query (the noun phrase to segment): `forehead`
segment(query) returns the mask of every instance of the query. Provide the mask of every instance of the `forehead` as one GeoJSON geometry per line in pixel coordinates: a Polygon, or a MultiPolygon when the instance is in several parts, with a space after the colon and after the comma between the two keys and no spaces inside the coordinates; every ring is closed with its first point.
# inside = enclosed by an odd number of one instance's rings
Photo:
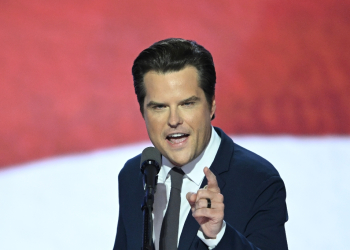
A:
{"type": "Polygon", "coordinates": [[[199,86],[198,75],[197,68],[190,66],[178,71],[163,73],[159,73],[155,71],[151,71],[145,74],[144,78],[144,82],[146,91],[146,99],[153,99],[155,98],[160,99],[165,99],[177,97],[186,98],[187,96],[198,95],[203,92],[199,86]]]}

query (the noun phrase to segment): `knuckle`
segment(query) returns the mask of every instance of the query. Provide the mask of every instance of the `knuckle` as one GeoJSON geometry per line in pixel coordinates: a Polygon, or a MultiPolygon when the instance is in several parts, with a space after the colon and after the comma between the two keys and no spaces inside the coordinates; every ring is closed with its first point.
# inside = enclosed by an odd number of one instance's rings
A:
{"type": "Polygon", "coordinates": [[[202,195],[203,191],[204,190],[200,189],[197,191],[197,197],[200,197],[202,195]]]}
{"type": "Polygon", "coordinates": [[[216,196],[218,196],[218,200],[222,202],[224,201],[224,196],[220,193],[216,196]]]}
{"type": "Polygon", "coordinates": [[[200,199],[198,202],[199,208],[206,208],[208,204],[208,201],[205,199],[200,199]]]}

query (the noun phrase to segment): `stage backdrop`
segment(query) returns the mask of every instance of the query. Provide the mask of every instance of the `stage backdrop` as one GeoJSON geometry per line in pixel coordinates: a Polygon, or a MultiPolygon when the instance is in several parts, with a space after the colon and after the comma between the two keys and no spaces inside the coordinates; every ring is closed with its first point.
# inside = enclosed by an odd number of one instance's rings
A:
{"type": "Polygon", "coordinates": [[[347,250],[350,220],[348,215],[350,200],[350,107],[350,0],[344,0],[216,0],[189,1],[81,0],[1,0],[0,8],[0,249],[13,250],[77,250],[112,249],[118,220],[118,174],[125,162],[150,144],[134,93],[131,72],[132,62],[141,51],[156,41],[170,37],[181,37],[195,40],[212,52],[217,70],[217,112],[214,125],[221,127],[239,144],[263,156],[276,166],[286,184],[289,219],[286,229],[290,249],[347,250]]]}
{"type": "Polygon", "coordinates": [[[195,40],[212,52],[217,70],[217,113],[214,124],[231,134],[286,134],[301,135],[350,134],[350,122],[350,62],[350,2],[343,0],[286,1],[282,0],[171,1],[63,0],[0,1],[0,167],[45,157],[108,147],[147,139],[147,135],[134,93],[131,71],[133,61],[140,51],[159,40],[171,37],[181,37],[195,40]]]}

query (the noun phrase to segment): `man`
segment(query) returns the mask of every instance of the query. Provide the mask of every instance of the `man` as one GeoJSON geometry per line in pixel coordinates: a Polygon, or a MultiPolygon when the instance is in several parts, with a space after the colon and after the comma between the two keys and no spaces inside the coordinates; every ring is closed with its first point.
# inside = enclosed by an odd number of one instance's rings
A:
{"type": "MultiPolygon", "coordinates": [[[[251,249],[288,250],[284,226],[287,219],[287,211],[285,201],[286,194],[283,182],[275,168],[266,160],[234,143],[221,129],[211,127],[211,121],[214,117],[216,108],[215,95],[216,74],[211,54],[203,47],[192,41],[181,39],[168,39],[158,42],[140,53],[134,62],[132,70],[135,90],[148,133],[149,137],[153,144],[162,154],[162,165],[159,175],[154,204],[154,249],[168,249],[170,240],[176,245],[169,249],[235,249],[240,250],[251,249]],[[180,173],[181,184],[179,197],[180,202],[172,202],[174,172],[180,173]],[[168,225],[167,209],[178,206],[175,225],[168,225]],[[175,228],[174,235],[164,236],[166,231],[175,228]]],[[[119,175],[119,218],[114,249],[140,249],[142,241],[142,213],[140,207],[144,193],[140,168],[140,154],[127,162],[119,175]]]]}

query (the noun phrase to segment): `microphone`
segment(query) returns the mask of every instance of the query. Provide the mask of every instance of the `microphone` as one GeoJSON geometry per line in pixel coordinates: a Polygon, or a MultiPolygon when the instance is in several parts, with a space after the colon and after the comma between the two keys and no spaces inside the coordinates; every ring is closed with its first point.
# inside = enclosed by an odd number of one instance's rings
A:
{"type": "Polygon", "coordinates": [[[158,176],[156,175],[159,173],[161,164],[161,155],[159,151],[156,148],[152,147],[148,147],[143,150],[141,157],[140,167],[141,171],[144,176],[143,180],[144,188],[146,191],[148,189],[152,195],[156,192],[155,191],[157,183],[158,176]]]}
{"type": "Polygon", "coordinates": [[[144,199],[141,208],[143,212],[143,229],[142,246],[141,250],[149,250],[153,249],[153,241],[152,237],[153,231],[153,221],[152,214],[154,199],[154,195],[156,191],[156,187],[157,183],[158,175],[157,175],[160,170],[161,162],[161,154],[155,147],[149,147],[144,149],[141,156],[140,169],[143,175],[143,181],[145,193],[144,199]]]}

